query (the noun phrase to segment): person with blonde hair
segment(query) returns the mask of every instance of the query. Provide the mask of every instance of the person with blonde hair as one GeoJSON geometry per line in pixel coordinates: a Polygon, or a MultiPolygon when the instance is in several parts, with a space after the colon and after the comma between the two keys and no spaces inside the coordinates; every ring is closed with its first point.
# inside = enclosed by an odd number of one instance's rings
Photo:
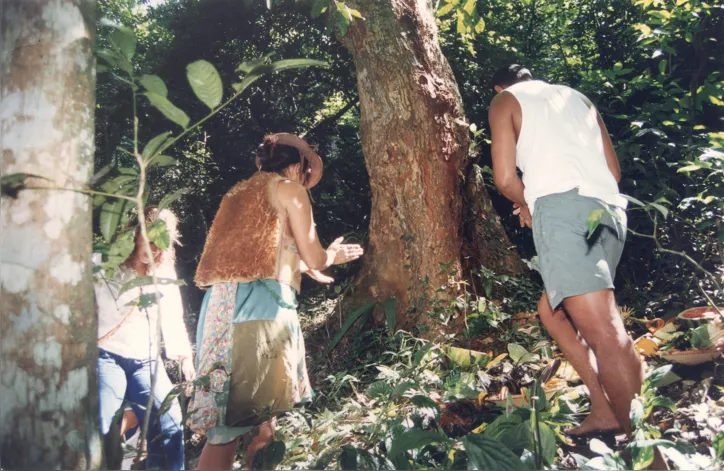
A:
{"type": "Polygon", "coordinates": [[[198,385],[189,408],[189,425],[195,431],[206,435],[207,440],[197,468],[212,470],[231,469],[240,439],[244,436],[247,467],[253,467],[255,453],[272,441],[274,417],[311,398],[312,392],[306,369],[304,343],[297,313],[297,297],[301,284],[301,273],[306,273],[317,281],[327,283],[334,281],[320,271],[334,264],[342,264],[359,258],[364,252],[358,244],[342,244],[342,238],[337,239],[325,250],[320,244],[315,228],[308,190],[318,183],[322,175],[322,159],[302,138],[286,133],[268,135],[257,149],[256,163],[259,171],[250,178],[238,183],[224,196],[208,236],[196,275],[196,284],[208,289],[202,305],[197,334],[198,362],[199,374],[208,377],[208,384],[198,385]]]}
{"type": "MultiPolygon", "coordinates": [[[[159,308],[156,304],[143,308],[138,307],[141,294],[153,295],[156,291],[154,285],[139,286],[124,290],[124,286],[138,277],[151,275],[149,258],[138,227],[135,232],[135,248],[126,261],[110,277],[101,269],[95,275],[95,292],[98,321],[98,374],[100,425],[101,433],[105,436],[111,432],[114,418],[120,415],[118,411],[130,405],[138,419],[139,424],[143,424],[149,397],[154,396],[147,438],[147,469],[155,468],[179,470],[184,469],[184,445],[181,409],[177,401],[159,417],[159,409],[173,386],[158,355],[157,332],[159,308]],[[157,370],[156,386],[152,389],[152,375],[157,370]]],[[[161,297],[161,331],[167,358],[180,361],[185,379],[192,380],[195,375],[191,347],[183,318],[183,306],[179,288],[176,284],[160,284],[158,290],[161,297]]],[[[157,278],[176,279],[174,244],[178,241],[177,220],[172,211],[149,208],[146,217],[147,225],[159,219],[164,221],[171,240],[168,248],[164,250],[151,243],[157,278]]],[[[101,254],[93,254],[93,263],[100,267],[102,260],[101,254]]]]}

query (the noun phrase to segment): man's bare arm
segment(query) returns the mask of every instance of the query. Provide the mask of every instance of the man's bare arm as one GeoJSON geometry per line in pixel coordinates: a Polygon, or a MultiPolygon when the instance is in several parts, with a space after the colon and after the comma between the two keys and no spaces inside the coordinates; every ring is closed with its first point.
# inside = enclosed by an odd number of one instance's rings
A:
{"type": "Polygon", "coordinates": [[[611,139],[601,115],[597,112],[597,119],[601,132],[604,151],[605,156],[608,167],[615,179],[617,183],[621,181],[621,171],[617,156],[611,139]]]}
{"type": "Polygon", "coordinates": [[[525,207],[524,186],[517,173],[516,166],[516,138],[513,123],[513,107],[518,104],[511,94],[503,92],[499,94],[493,99],[489,112],[489,120],[491,129],[493,176],[495,185],[504,196],[515,203],[525,207]]]}

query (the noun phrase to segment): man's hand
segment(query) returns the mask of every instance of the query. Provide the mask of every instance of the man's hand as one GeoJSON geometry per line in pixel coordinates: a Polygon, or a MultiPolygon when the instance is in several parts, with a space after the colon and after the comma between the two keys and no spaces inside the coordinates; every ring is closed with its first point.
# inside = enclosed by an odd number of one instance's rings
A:
{"type": "Polygon", "coordinates": [[[196,373],[193,360],[189,357],[183,357],[180,361],[183,375],[186,381],[193,381],[196,377],[196,373]]]}
{"type": "Polygon", "coordinates": [[[311,269],[305,272],[311,278],[316,281],[323,284],[329,284],[334,282],[334,278],[327,275],[318,270],[311,270],[311,269]]]}
{"type": "Polygon", "coordinates": [[[520,227],[524,227],[532,228],[532,217],[530,213],[529,209],[527,205],[521,205],[517,203],[513,204],[514,209],[513,214],[519,216],[520,222],[520,227]]]}

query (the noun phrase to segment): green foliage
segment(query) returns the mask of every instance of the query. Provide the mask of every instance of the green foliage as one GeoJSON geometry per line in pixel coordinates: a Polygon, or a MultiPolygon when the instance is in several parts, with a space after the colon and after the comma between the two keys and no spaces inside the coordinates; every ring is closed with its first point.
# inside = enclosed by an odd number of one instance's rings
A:
{"type": "Polygon", "coordinates": [[[471,466],[467,469],[478,469],[482,470],[495,469],[510,471],[516,470],[520,470],[525,468],[519,458],[511,451],[495,439],[487,437],[483,435],[468,435],[463,441],[464,446],[468,456],[468,461],[471,466]]]}
{"type": "Polygon", "coordinates": [[[188,80],[196,96],[207,106],[212,110],[220,105],[223,97],[223,87],[221,78],[215,67],[207,61],[201,60],[187,65],[187,74],[188,80]]]}

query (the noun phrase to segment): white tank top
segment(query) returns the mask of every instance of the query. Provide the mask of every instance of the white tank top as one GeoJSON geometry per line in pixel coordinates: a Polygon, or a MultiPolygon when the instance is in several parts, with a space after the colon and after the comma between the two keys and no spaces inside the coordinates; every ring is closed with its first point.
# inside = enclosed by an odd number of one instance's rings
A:
{"type": "Polygon", "coordinates": [[[523,173],[524,192],[525,200],[533,214],[535,200],[546,195],[565,192],[577,188],[581,195],[595,198],[617,207],[626,208],[627,202],[619,193],[617,182],[606,163],[601,132],[597,119],[597,111],[582,94],[566,86],[548,84],[542,81],[532,80],[518,83],[506,89],[518,100],[522,111],[522,123],[517,143],[517,165],[523,173]]]}

